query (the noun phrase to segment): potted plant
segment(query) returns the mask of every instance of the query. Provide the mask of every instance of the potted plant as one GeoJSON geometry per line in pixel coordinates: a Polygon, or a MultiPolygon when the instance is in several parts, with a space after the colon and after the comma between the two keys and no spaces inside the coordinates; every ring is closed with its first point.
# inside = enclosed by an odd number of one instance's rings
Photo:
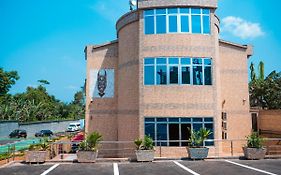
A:
{"type": "Polygon", "coordinates": [[[97,132],[93,132],[87,136],[86,140],[85,140],[79,144],[79,147],[77,152],[77,156],[78,162],[83,163],[92,163],[96,161],[98,154],[98,148],[102,140],[102,136],[101,134],[97,132]]]}
{"type": "Polygon", "coordinates": [[[153,161],[154,159],[154,150],[153,141],[151,137],[147,136],[145,136],[144,139],[136,139],[134,142],[136,146],[136,151],[135,151],[137,159],[137,161],[145,162],[146,161],[153,161]]]}
{"type": "Polygon", "coordinates": [[[48,154],[49,146],[48,139],[44,138],[42,142],[37,144],[30,145],[28,150],[26,151],[25,152],[25,161],[29,163],[44,163],[46,161],[48,154]]]}
{"type": "Polygon", "coordinates": [[[187,147],[188,154],[190,159],[196,160],[200,159],[204,159],[207,158],[209,150],[209,148],[203,146],[204,141],[208,138],[209,135],[211,135],[211,131],[205,128],[201,128],[201,129],[197,131],[193,130],[191,132],[191,136],[189,140],[189,147],[187,147]]]}
{"type": "Polygon", "coordinates": [[[259,136],[258,133],[254,132],[252,134],[247,137],[247,144],[244,148],[243,146],[244,155],[246,159],[256,160],[260,159],[264,159],[266,152],[266,148],[264,148],[262,144],[263,144],[264,140],[264,139],[259,136]]]}

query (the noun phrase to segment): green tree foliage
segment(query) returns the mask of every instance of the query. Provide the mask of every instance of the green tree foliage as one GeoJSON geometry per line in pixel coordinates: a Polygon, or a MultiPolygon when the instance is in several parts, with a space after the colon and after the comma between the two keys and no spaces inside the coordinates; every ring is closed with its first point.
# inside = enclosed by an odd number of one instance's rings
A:
{"type": "Polygon", "coordinates": [[[6,95],[11,87],[17,82],[15,81],[19,79],[18,73],[16,71],[12,71],[8,72],[3,70],[3,68],[0,68],[0,96],[6,95]]]}
{"type": "Polygon", "coordinates": [[[259,68],[259,79],[253,78],[254,73],[254,69],[253,62],[250,67],[251,73],[251,80],[249,84],[250,99],[250,103],[251,107],[259,107],[265,109],[280,109],[281,107],[281,72],[277,73],[276,71],[272,71],[265,79],[264,72],[264,63],[260,61],[259,68]]]}
{"type": "Polygon", "coordinates": [[[5,75],[7,80],[3,81],[1,79],[1,93],[3,94],[0,99],[0,120],[16,120],[21,122],[42,121],[50,120],[73,119],[77,119],[84,118],[85,110],[85,98],[82,90],[78,92],[74,95],[74,100],[69,103],[65,103],[55,98],[55,96],[48,94],[47,89],[43,86],[51,83],[46,80],[37,80],[41,84],[36,87],[27,87],[25,92],[12,95],[7,93],[11,85],[15,84],[15,81],[19,78],[16,72],[4,72],[3,69],[0,69],[0,76],[4,77],[5,75]]]}

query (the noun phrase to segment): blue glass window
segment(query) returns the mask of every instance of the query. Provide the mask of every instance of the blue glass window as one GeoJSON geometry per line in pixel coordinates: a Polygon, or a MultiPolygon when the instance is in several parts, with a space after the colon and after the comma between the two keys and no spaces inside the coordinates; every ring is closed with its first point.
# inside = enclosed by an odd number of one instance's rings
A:
{"type": "Polygon", "coordinates": [[[193,66],[193,84],[196,85],[202,85],[203,83],[202,67],[203,66],[193,66]]]}
{"type": "Polygon", "coordinates": [[[166,64],[166,58],[157,58],[156,61],[157,64],[166,64]]]}
{"type": "Polygon", "coordinates": [[[193,123],[193,130],[198,131],[203,127],[203,124],[201,123],[193,123]]]}
{"type": "Polygon", "coordinates": [[[204,121],[207,122],[213,122],[213,118],[209,117],[211,118],[204,118],[204,121]]]}
{"type": "Polygon", "coordinates": [[[170,66],[170,82],[168,83],[173,84],[178,84],[178,66],[170,66]]]}
{"type": "Polygon", "coordinates": [[[145,16],[150,15],[154,15],[154,10],[145,10],[144,13],[145,16]]]}
{"type": "Polygon", "coordinates": [[[145,118],[145,122],[155,122],[155,118],[145,118]]]}
{"type": "Polygon", "coordinates": [[[204,64],[207,65],[211,65],[212,63],[211,59],[204,59],[204,64]]]}
{"type": "Polygon", "coordinates": [[[190,58],[181,58],[181,64],[186,64],[190,65],[190,62],[191,64],[190,58]]]}
{"type": "Polygon", "coordinates": [[[181,16],[181,32],[189,32],[189,16],[181,16]]]}
{"type": "Polygon", "coordinates": [[[144,84],[147,85],[154,85],[154,66],[145,66],[144,69],[144,84]]]}
{"type": "Polygon", "coordinates": [[[194,58],[193,60],[193,64],[197,64],[201,65],[202,63],[202,59],[198,58],[194,58]]]}
{"type": "Polygon", "coordinates": [[[145,126],[145,135],[150,136],[154,141],[155,139],[155,124],[153,123],[146,123],[145,126]]]}
{"type": "MultiPolygon", "coordinates": [[[[167,144],[167,140],[166,142],[167,138],[167,124],[157,123],[157,140],[162,141],[160,140],[164,140],[164,142],[161,142],[161,145],[166,146],[167,144]]],[[[159,141],[157,144],[158,145],[160,145],[159,141]]]]}
{"type": "Polygon", "coordinates": [[[191,122],[191,118],[181,118],[181,122],[187,122],[187,123],[191,122]]]}
{"type": "Polygon", "coordinates": [[[156,74],[157,80],[156,78],[157,82],[155,82],[159,85],[167,84],[167,67],[165,66],[161,66],[163,65],[159,66],[157,64],[156,74]]]}
{"type": "Polygon", "coordinates": [[[156,9],[156,14],[166,14],[166,9],[156,9]]]}
{"type": "Polygon", "coordinates": [[[176,14],[178,11],[178,9],[176,8],[169,8],[168,10],[168,14],[176,14]]]}
{"type": "Polygon", "coordinates": [[[177,32],[177,16],[171,15],[173,16],[169,16],[169,32],[177,32]]]}
{"type": "Polygon", "coordinates": [[[157,122],[167,122],[167,118],[157,118],[157,120],[156,118],[157,122]]]}
{"type": "Polygon", "coordinates": [[[208,9],[204,9],[203,8],[202,13],[208,15],[210,14],[210,10],[208,9]]]}
{"type": "Polygon", "coordinates": [[[188,14],[189,12],[189,8],[180,8],[180,13],[183,14],[188,14]]]}
{"type": "Polygon", "coordinates": [[[192,33],[201,33],[201,16],[199,15],[192,15],[192,33]]]}
{"type": "Polygon", "coordinates": [[[154,34],[154,16],[146,16],[145,19],[145,34],[154,34]]]}
{"type": "Polygon", "coordinates": [[[203,16],[203,33],[205,34],[209,34],[210,32],[210,17],[208,16],[203,16]]]}
{"type": "Polygon", "coordinates": [[[201,13],[201,9],[199,8],[191,8],[191,13],[194,14],[200,14],[201,13]]]}
{"type": "Polygon", "coordinates": [[[145,65],[150,64],[154,64],[154,58],[146,58],[145,57],[144,62],[145,65]]]}
{"type": "Polygon", "coordinates": [[[190,84],[190,68],[191,67],[183,66],[181,70],[182,72],[182,84],[190,84]]]}
{"type": "Polygon", "coordinates": [[[179,64],[179,59],[177,58],[169,58],[169,64],[179,64]]]}
{"type": "Polygon", "coordinates": [[[156,16],[156,32],[157,34],[161,34],[166,33],[166,16],[164,15],[160,15],[156,16]]]}
{"type": "Polygon", "coordinates": [[[206,67],[205,65],[204,70],[204,75],[205,85],[212,85],[211,69],[211,67],[210,66],[206,67]]]}

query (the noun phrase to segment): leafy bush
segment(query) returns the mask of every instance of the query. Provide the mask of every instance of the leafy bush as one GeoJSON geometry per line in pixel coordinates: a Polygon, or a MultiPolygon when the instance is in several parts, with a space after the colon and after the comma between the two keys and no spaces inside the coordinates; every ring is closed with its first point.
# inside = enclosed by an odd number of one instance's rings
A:
{"type": "Polygon", "coordinates": [[[259,136],[258,133],[254,132],[252,134],[247,137],[247,147],[252,148],[262,148],[263,146],[264,139],[259,136]]]}
{"type": "Polygon", "coordinates": [[[193,130],[191,132],[191,136],[189,140],[189,146],[192,147],[201,147],[203,146],[203,142],[208,138],[208,136],[212,134],[212,133],[209,129],[203,128],[199,128],[201,129],[197,131],[193,130]]]}
{"type": "Polygon", "coordinates": [[[134,142],[136,146],[137,150],[152,150],[154,146],[153,145],[153,139],[150,137],[146,135],[145,136],[143,140],[141,139],[136,139],[134,142]]]}
{"type": "Polygon", "coordinates": [[[97,151],[101,141],[102,141],[102,135],[99,133],[95,131],[96,132],[94,132],[87,136],[86,140],[80,143],[79,146],[79,150],[84,151],[92,151],[96,152],[97,151]]]}

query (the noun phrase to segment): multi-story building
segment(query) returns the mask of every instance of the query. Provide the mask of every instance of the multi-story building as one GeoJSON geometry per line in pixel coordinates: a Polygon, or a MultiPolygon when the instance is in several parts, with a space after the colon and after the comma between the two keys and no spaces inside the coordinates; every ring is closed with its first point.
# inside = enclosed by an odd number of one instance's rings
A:
{"type": "Polygon", "coordinates": [[[100,45],[88,45],[85,49],[87,64],[86,132],[98,131],[102,133],[104,140],[115,141],[132,141],[137,138],[148,134],[154,139],[156,147],[161,145],[167,156],[173,156],[186,154],[185,147],[189,138],[191,130],[197,130],[203,127],[210,129],[212,133],[205,145],[218,152],[222,151],[222,144],[213,140],[234,139],[243,139],[251,132],[251,119],[249,111],[248,77],[247,60],[252,54],[252,48],[248,45],[241,45],[219,39],[220,25],[219,19],[215,14],[217,7],[217,0],[138,0],[136,9],[122,16],[116,23],[117,39],[111,42],[100,45]]]}

